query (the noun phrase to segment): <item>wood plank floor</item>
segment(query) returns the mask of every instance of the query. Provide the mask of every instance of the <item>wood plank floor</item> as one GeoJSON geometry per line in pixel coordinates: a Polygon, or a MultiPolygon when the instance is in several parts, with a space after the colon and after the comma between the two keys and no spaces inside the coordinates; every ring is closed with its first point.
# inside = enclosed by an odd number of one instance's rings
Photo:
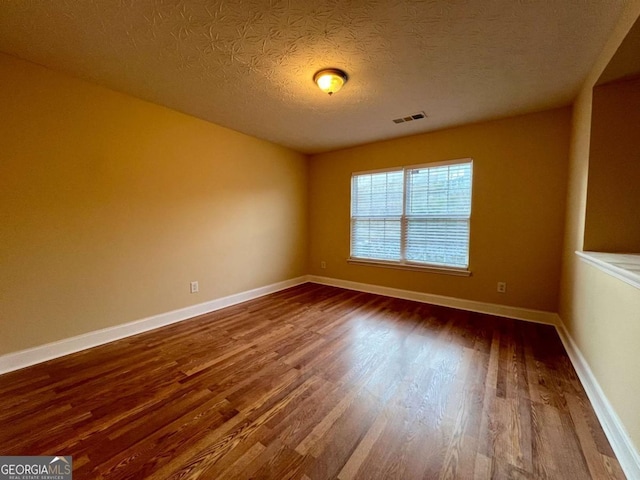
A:
{"type": "Polygon", "coordinates": [[[208,479],[217,478],[324,479],[590,479],[625,478],[554,329],[550,327],[312,284],[307,284],[164,328],[0,376],[0,455],[73,455],[75,479],[208,479]]]}

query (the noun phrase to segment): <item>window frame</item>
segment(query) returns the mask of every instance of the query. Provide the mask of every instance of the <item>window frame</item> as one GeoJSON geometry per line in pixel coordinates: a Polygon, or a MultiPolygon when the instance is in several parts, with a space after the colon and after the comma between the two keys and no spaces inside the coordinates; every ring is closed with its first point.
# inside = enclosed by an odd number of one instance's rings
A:
{"type": "Polygon", "coordinates": [[[471,225],[473,205],[473,158],[468,157],[443,161],[363,171],[352,172],[350,182],[350,220],[349,243],[350,252],[347,262],[352,264],[385,267],[406,270],[416,270],[460,276],[471,276],[471,225]],[[407,171],[423,168],[432,168],[458,164],[471,164],[471,197],[468,221],[469,227],[467,257],[467,267],[461,267],[406,260],[405,256],[406,244],[406,226],[408,216],[406,212],[407,205],[408,177],[407,171]],[[401,233],[400,246],[400,260],[385,260],[353,256],[353,229],[355,217],[353,212],[354,206],[353,198],[354,186],[354,180],[357,176],[384,173],[387,172],[403,172],[402,212],[400,226],[401,233]]]}

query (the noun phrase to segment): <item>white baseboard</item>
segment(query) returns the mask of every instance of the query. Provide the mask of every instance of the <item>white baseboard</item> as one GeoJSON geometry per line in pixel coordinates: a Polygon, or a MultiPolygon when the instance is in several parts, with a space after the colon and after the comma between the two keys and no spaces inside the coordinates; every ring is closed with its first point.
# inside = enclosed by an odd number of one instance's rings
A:
{"type": "Polygon", "coordinates": [[[16,370],[59,357],[141,333],[240,303],[307,282],[307,275],[280,282],[176,310],[156,315],[121,325],[106,328],[43,345],[28,349],[0,356],[0,374],[16,370]]]}
{"type": "Polygon", "coordinates": [[[427,303],[555,326],[573,365],[583,385],[606,435],[628,479],[640,479],[640,457],[618,416],[613,409],[592,372],[587,362],[556,313],[494,304],[368,284],[312,275],[306,275],[184,308],[149,317],[129,323],[107,328],[36,347],[0,356],[0,374],[27,367],[39,363],[154,329],[250,300],[288,288],[308,282],[427,303]]]}
{"type": "Polygon", "coordinates": [[[387,296],[465,310],[538,323],[557,325],[559,318],[557,313],[488,303],[463,299],[414,291],[393,288],[313,275],[308,275],[308,281],[320,284],[387,296]]]}
{"type": "Polygon", "coordinates": [[[588,363],[561,320],[558,321],[557,330],[572,363],[615,454],[627,478],[640,480],[640,456],[620,419],[611,405],[593,373],[588,363]]]}
{"type": "Polygon", "coordinates": [[[622,423],[609,402],[591,370],[586,360],[569,334],[557,313],[519,308],[469,300],[386,287],[326,277],[308,275],[308,281],[315,283],[421,302],[528,321],[553,325],[556,329],[606,435],[627,478],[640,480],[640,456],[622,423]]]}
{"type": "Polygon", "coordinates": [[[195,305],[149,317],[128,323],[106,328],[24,350],[0,356],[0,374],[9,372],[144,332],[256,298],[304,283],[310,282],[411,300],[512,318],[555,325],[557,317],[554,313],[486,303],[412,291],[398,289],[311,275],[299,277],[195,305]]]}

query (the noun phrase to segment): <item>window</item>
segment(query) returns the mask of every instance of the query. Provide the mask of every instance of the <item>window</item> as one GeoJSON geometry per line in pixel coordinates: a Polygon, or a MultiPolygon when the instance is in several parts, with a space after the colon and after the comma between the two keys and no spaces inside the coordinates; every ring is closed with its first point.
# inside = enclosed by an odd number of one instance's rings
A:
{"type": "Polygon", "coordinates": [[[404,266],[429,267],[464,271],[468,270],[472,179],[472,159],[467,159],[435,164],[406,167],[394,170],[356,173],[352,175],[351,210],[351,260],[381,263],[404,266]]]}

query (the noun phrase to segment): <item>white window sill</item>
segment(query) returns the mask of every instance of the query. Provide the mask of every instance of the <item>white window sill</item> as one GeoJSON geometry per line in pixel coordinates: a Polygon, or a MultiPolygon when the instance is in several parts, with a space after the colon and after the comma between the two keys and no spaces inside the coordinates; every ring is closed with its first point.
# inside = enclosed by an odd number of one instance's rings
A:
{"type": "Polygon", "coordinates": [[[443,267],[432,265],[406,264],[391,262],[387,262],[379,260],[371,260],[355,258],[348,258],[347,262],[351,264],[369,266],[381,267],[405,270],[421,271],[421,272],[442,274],[458,276],[471,276],[471,271],[466,269],[451,267],[443,267]]]}
{"type": "Polygon", "coordinates": [[[576,251],[575,253],[585,262],[637,288],[640,288],[640,254],[625,254],[598,252],[576,251]]]}

